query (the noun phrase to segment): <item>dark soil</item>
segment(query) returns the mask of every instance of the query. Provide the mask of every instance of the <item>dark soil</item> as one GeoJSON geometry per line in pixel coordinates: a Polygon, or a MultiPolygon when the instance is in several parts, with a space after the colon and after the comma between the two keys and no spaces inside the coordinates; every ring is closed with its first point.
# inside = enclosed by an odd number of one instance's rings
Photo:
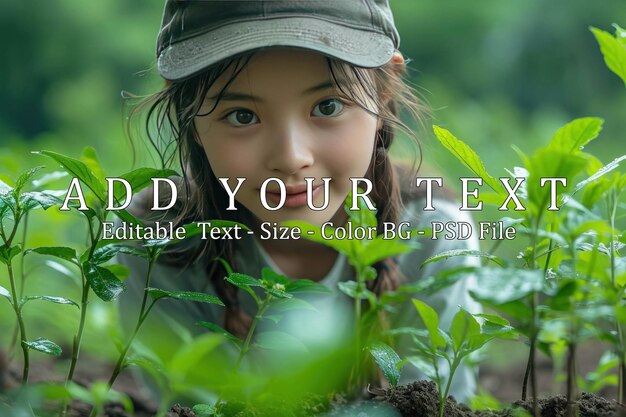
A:
{"type": "MultiPolygon", "coordinates": [[[[224,408],[224,415],[228,417],[308,417],[318,415],[329,417],[438,417],[439,403],[435,384],[427,381],[419,381],[401,386],[394,390],[381,391],[378,396],[358,403],[350,403],[337,396],[333,400],[323,397],[313,396],[295,407],[289,407],[277,399],[270,408],[264,404],[261,410],[249,405],[238,403],[229,403],[224,408]]],[[[136,412],[130,414],[119,404],[108,404],[105,409],[105,417],[153,417],[156,412],[156,405],[144,398],[137,384],[130,375],[122,373],[114,388],[128,395],[133,403],[136,412]]],[[[580,417],[626,417],[626,408],[612,400],[608,400],[593,394],[583,393],[577,403],[580,417]]],[[[453,397],[449,397],[445,403],[445,417],[513,417],[517,415],[516,410],[526,409],[531,413],[533,405],[531,401],[515,401],[508,410],[474,412],[464,405],[457,403],[453,397]]],[[[567,402],[564,396],[553,396],[537,401],[541,417],[567,417],[567,402]]],[[[0,404],[9,389],[19,386],[20,371],[7,366],[6,358],[0,350],[0,404]]],[[[106,365],[98,365],[96,361],[91,361],[92,366],[76,375],[75,382],[85,386],[111,371],[106,365]]],[[[50,364],[43,363],[33,368],[31,379],[33,383],[41,381],[60,381],[50,364]]],[[[68,417],[88,417],[91,407],[85,403],[73,402],[68,417]]],[[[176,405],[168,412],[167,417],[197,417],[189,408],[176,405]]]]}

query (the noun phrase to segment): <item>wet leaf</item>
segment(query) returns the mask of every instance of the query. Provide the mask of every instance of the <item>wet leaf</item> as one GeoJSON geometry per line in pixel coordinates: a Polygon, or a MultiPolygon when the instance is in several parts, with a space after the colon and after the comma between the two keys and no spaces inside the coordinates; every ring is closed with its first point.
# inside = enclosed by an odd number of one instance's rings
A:
{"type": "Polygon", "coordinates": [[[154,301],[164,298],[169,298],[186,301],[199,302],[219,305],[224,306],[223,302],[215,296],[208,294],[198,292],[178,291],[166,291],[161,289],[153,288],[148,288],[146,289],[154,301]]]}
{"type": "Polygon", "coordinates": [[[598,118],[590,117],[587,117],[574,120],[559,128],[549,143],[548,148],[553,149],[559,149],[569,153],[578,152],[592,140],[596,138],[602,129],[603,120],[598,118]]]}
{"type": "Polygon", "coordinates": [[[493,261],[499,265],[504,266],[505,262],[497,256],[484,252],[477,250],[464,249],[462,250],[451,250],[442,252],[427,259],[421,264],[420,269],[429,264],[435,262],[457,256],[480,257],[493,261]]]}
{"type": "Polygon", "coordinates": [[[544,280],[541,271],[535,270],[487,268],[480,268],[475,271],[476,286],[469,292],[473,297],[480,301],[486,301],[498,305],[521,299],[534,292],[542,291],[544,280]]]}
{"type": "Polygon", "coordinates": [[[386,378],[388,380],[392,387],[396,387],[401,376],[400,366],[401,368],[401,360],[397,353],[389,346],[383,343],[375,343],[367,348],[370,352],[386,378]]]}
{"type": "Polygon", "coordinates": [[[25,303],[32,300],[39,300],[46,301],[58,304],[71,305],[73,305],[79,308],[79,305],[75,302],[71,300],[62,297],[46,296],[29,296],[25,297],[24,302],[25,303]]]}
{"type": "Polygon", "coordinates": [[[19,176],[16,182],[15,186],[13,190],[14,195],[15,195],[19,194],[24,186],[30,178],[32,178],[36,172],[44,168],[44,166],[37,166],[26,171],[19,176]]]}
{"type": "Polygon", "coordinates": [[[255,286],[261,287],[262,285],[261,281],[255,278],[245,274],[239,273],[230,273],[225,279],[230,283],[238,287],[243,289],[248,287],[255,286]]]}
{"type": "Polygon", "coordinates": [[[36,340],[31,342],[27,341],[22,342],[26,345],[31,349],[50,355],[55,356],[59,356],[62,354],[62,350],[60,346],[53,342],[49,340],[42,338],[37,338],[36,340]]]}
{"type": "Polygon", "coordinates": [[[102,264],[110,260],[114,257],[119,253],[129,254],[137,257],[147,258],[147,253],[143,250],[139,249],[135,247],[128,246],[115,244],[110,244],[101,247],[95,250],[93,254],[91,262],[95,264],[102,264]]]}
{"type": "Polygon", "coordinates": [[[83,265],[85,275],[95,294],[104,301],[114,301],[126,288],[125,284],[118,279],[112,272],[105,268],[93,264],[89,262],[85,262],[83,265]]]}
{"type": "Polygon", "coordinates": [[[62,201],[57,197],[53,195],[49,194],[45,192],[28,192],[20,195],[19,202],[20,200],[20,205],[25,211],[29,211],[35,208],[40,207],[45,210],[56,205],[61,205],[62,201]]]}
{"type": "Polygon", "coordinates": [[[63,167],[70,175],[79,179],[90,189],[101,202],[105,202],[105,193],[103,185],[85,163],[79,160],[54,152],[43,150],[45,151],[35,152],[34,153],[43,155],[51,158],[60,163],[63,167]]]}
{"type": "Polygon", "coordinates": [[[72,248],[66,247],[39,247],[37,248],[29,249],[24,253],[28,254],[32,252],[43,255],[47,255],[56,257],[73,263],[77,263],[77,255],[76,251],[72,248]]]}

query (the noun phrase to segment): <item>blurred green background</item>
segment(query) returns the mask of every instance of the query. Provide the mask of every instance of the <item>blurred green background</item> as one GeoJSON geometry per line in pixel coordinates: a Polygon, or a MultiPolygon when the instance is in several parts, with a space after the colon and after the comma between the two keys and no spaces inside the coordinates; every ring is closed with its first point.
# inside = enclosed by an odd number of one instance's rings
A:
{"type": "MultiPolygon", "coordinates": [[[[391,0],[401,37],[401,50],[410,61],[410,78],[431,109],[433,122],[447,128],[479,152],[492,174],[499,177],[519,163],[511,143],[528,152],[546,142],[557,128],[576,117],[597,116],[605,119],[604,133],[587,148],[606,163],[625,152],[626,96],[623,83],[606,68],[589,25],[613,32],[612,22],[626,27],[626,4],[625,0],[480,0],[391,0]]],[[[125,131],[128,108],[121,92],[126,91],[139,96],[157,91],[162,83],[155,71],[155,41],[162,9],[162,0],[35,0],[31,1],[5,0],[0,3],[0,33],[2,56],[0,90],[0,179],[8,182],[26,168],[46,164],[52,171],[54,164],[30,151],[46,149],[78,157],[85,146],[94,146],[107,173],[118,174],[131,169],[132,154],[125,131]]],[[[65,244],[79,246],[84,243],[84,230],[76,214],[46,213],[56,226],[38,214],[33,217],[27,246],[65,244]]],[[[48,319],[44,336],[67,344],[76,328],[78,313],[58,306],[43,306],[26,310],[28,320],[48,319]]],[[[434,141],[427,119],[426,128],[419,131],[425,165],[451,179],[469,173],[434,141]]],[[[95,301],[86,346],[93,351],[113,353],[113,343],[103,343],[102,332],[115,332],[109,325],[118,320],[113,309],[103,308],[95,301]]],[[[27,292],[43,284],[54,294],[79,299],[77,287],[60,272],[44,269],[33,263],[40,273],[33,274],[27,292]]],[[[0,343],[5,344],[14,324],[7,303],[0,303],[0,343]]],[[[0,285],[6,285],[6,274],[0,271],[0,285]]]]}

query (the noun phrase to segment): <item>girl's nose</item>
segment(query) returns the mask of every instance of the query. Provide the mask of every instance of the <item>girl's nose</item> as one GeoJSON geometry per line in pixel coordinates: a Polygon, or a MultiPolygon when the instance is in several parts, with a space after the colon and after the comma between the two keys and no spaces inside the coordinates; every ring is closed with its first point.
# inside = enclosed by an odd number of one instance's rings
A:
{"type": "Polygon", "coordinates": [[[270,146],[268,152],[267,167],[273,171],[278,171],[284,174],[291,175],[296,173],[302,169],[312,165],[314,161],[314,156],[309,142],[301,130],[297,129],[294,126],[281,132],[276,132],[275,136],[270,142],[270,146]]]}

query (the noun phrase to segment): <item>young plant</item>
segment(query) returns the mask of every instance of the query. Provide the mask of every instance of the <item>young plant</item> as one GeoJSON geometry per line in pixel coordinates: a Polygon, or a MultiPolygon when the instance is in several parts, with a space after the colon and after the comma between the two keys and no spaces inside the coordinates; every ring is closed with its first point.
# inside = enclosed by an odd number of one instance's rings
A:
{"type": "MultiPolygon", "coordinates": [[[[276,322],[282,319],[280,315],[286,312],[299,309],[315,309],[311,304],[297,296],[301,294],[327,294],[331,293],[324,285],[305,279],[292,280],[266,267],[262,269],[260,279],[244,274],[233,272],[232,268],[224,260],[220,259],[228,274],[225,278],[228,282],[249,294],[255,302],[257,310],[246,336],[243,342],[237,337],[216,324],[202,321],[197,324],[225,337],[233,343],[238,352],[233,369],[234,373],[238,373],[244,359],[251,349],[254,343],[258,348],[271,350],[278,346],[293,345],[298,345],[302,344],[288,333],[279,331],[269,331],[256,334],[258,324],[263,320],[267,319],[276,322]],[[267,315],[268,310],[272,310],[272,316],[267,315]]],[[[214,407],[216,415],[223,405],[219,399],[214,407]]]]}
{"type": "Polygon", "coordinates": [[[444,417],[445,404],[456,371],[464,359],[472,353],[478,351],[490,341],[496,338],[515,338],[516,333],[506,320],[497,316],[484,314],[472,314],[461,308],[453,318],[448,333],[439,328],[439,318],[435,310],[422,301],[413,298],[414,304],[425,326],[426,331],[415,329],[400,329],[401,332],[410,332],[416,345],[416,349],[420,356],[407,358],[409,362],[415,365],[436,383],[439,397],[439,417],[444,417]],[[443,370],[441,360],[444,360],[447,367],[447,372],[443,370]],[[429,363],[431,367],[423,367],[424,358],[429,363]],[[482,321],[481,325],[476,318],[482,321]]]}
{"type": "Polygon", "coordinates": [[[5,265],[8,275],[10,290],[0,286],[0,296],[7,299],[14,311],[19,329],[19,337],[23,355],[22,386],[28,382],[30,366],[29,350],[34,350],[57,356],[61,354],[61,348],[50,340],[39,338],[32,340],[28,340],[25,323],[22,312],[23,308],[30,300],[41,300],[61,304],[77,305],[72,301],[61,297],[47,296],[20,296],[23,292],[23,281],[20,289],[18,290],[13,262],[15,257],[21,254],[23,260],[24,252],[24,238],[21,244],[15,243],[16,237],[22,222],[31,210],[38,208],[47,209],[60,203],[59,199],[48,192],[22,192],[27,182],[43,167],[37,167],[27,171],[20,176],[13,187],[0,181],[0,238],[2,245],[0,245],[0,262],[5,265]]]}

